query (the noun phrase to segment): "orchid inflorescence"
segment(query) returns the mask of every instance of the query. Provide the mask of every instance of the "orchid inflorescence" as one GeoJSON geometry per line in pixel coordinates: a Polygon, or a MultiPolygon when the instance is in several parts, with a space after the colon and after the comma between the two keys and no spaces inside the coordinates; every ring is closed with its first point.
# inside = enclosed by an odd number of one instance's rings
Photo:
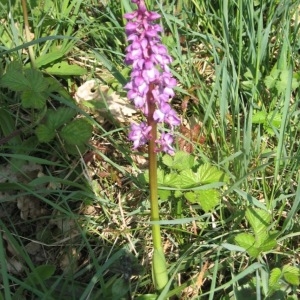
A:
{"type": "Polygon", "coordinates": [[[125,63],[133,66],[130,82],[126,84],[125,88],[128,89],[128,97],[134,104],[136,108],[140,109],[148,121],[137,124],[132,124],[129,135],[129,139],[133,142],[133,148],[135,149],[145,144],[153,137],[151,131],[152,126],[150,120],[154,120],[155,123],[168,124],[171,129],[167,132],[162,131],[156,140],[156,152],[162,151],[171,154],[175,153],[172,144],[174,139],[172,134],[174,127],[180,124],[180,121],[175,110],[170,107],[170,100],[174,95],[173,89],[176,85],[176,81],[173,77],[168,66],[172,61],[165,46],[161,42],[159,34],[162,30],[162,27],[154,22],[161,17],[158,13],[147,10],[144,0],[132,0],[132,2],[137,4],[137,10],[130,13],[126,13],[124,16],[128,21],[125,28],[129,45],[126,49],[126,54],[125,63]],[[154,103],[155,105],[154,111],[148,108],[154,103]]]}

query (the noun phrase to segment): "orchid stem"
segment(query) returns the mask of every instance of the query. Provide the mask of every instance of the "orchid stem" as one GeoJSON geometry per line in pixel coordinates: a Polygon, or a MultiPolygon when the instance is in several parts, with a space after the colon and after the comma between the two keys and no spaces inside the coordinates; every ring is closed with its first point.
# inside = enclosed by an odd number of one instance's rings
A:
{"type": "MultiPolygon", "coordinates": [[[[148,151],[149,155],[149,181],[150,193],[151,215],[151,221],[159,221],[159,213],[158,196],[157,189],[158,191],[157,178],[157,163],[156,144],[155,142],[157,138],[157,123],[153,119],[153,115],[155,108],[155,104],[152,98],[152,87],[150,87],[147,97],[148,99],[148,106],[149,110],[148,115],[148,126],[151,126],[151,137],[149,141],[149,147],[148,151]]],[[[155,286],[158,291],[162,290],[168,282],[168,277],[165,257],[162,245],[162,241],[160,227],[161,226],[157,223],[152,224],[152,235],[154,251],[153,255],[152,268],[153,278],[155,286]]]]}
{"type": "MultiPolygon", "coordinates": [[[[27,5],[26,0],[21,0],[22,7],[24,20],[25,36],[26,42],[29,42],[30,40],[30,29],[29,25],[28,16],[27,5]]],[[[33,46],[28,46],[28,51],[30,59],[31,67],[34,68],[35,68],[36,64],[35,63],[35,57],[34,53],[33,46]]]]}

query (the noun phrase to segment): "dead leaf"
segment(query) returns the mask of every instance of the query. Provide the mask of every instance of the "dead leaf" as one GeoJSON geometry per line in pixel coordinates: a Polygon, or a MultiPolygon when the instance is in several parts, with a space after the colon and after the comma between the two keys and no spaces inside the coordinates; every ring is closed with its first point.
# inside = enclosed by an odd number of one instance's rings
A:
{"type": "MultiPolygon", "coordinates": [[[[106,102],[107,108],[114,118],[118,121],[123,123],[129,120],[127,119],[137,112],[133,105],[130,104],[127,100],[122,98],[115,92],[109,92],[109,86],[101,85],[99,81],[94,79],[85,82],[84,84],[80,86],[74,96],[77,103],[80,104],[84,103],[84,101],[89,101],[96,100],[106,102]]],[[[104,118],[100,113],[99,117],[101,122],[101,116],[103,120],[104,118]]]]}

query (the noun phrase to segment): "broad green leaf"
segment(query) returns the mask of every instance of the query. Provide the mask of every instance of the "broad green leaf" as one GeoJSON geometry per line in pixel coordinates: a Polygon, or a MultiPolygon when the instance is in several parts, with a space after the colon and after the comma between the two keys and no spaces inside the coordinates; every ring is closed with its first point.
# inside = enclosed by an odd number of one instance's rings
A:
{"type": "Polygon", "coordinates": [[[224,173],[225,172],[220,171],[217,167],[213,166],[208,163],[205,163],[198,168],[197,173],[197,182],[200,184],[207,184],[217,182],[225,182],[228,180],[224,173]]]}
{"type": "Polygon", "coordinates": [[[179,152],[176,152],[173,158],[173,161],[172,168],[176,169],[180,171],[183,170],[187,170],[192,168],[194,164],[194,157],[190,154],[186,152],[182,151],[177,151],[179,152]]]}
{"type": "Polygon", "coordinates": [[[237,244],[241,247],[242,247],[246,250],[254,246],[255,242],[255,238],[252,234],[248,233],[240,233],[242,234],[238,234],[234,239],[237,244]]]}
{"type": "Polygon", "coordinates": [[[180,172],[180,177],[181,181],[180,186],[181,184],[181,188],[188,188],[193,186],[197,184],[200,185],[199,181],[198,181],[195,173],[190,169],[186,170],[184,170],[180,172]]]}
{"type": "Polygon", "coordinates": [[[238,234],[234,239],[237,245],[244,248],[249,254],[251,256],[255,258],[259,255],[260,251],[260,250],[255,247],[255,238],[252,234],[246,233],[240,233],[242,234],[238,234]]]}
{"type": "Polygon", "coordinates": [[[259,247],[264,244],[265,241],[266,243],[267,239],[268,241],[269,235],[267,230],[263,230],[265,231],[261,231],[259,234],[255,234],[256,246],[259,247]]]}
{"type": "Polygon", "coordinates": [[[292,285],[294,285],[299,286],[300,282],[300,270],[298,267],[287,265],[285,265],[282,270],[283,276],[286,281],[287,282],[292,285]]]}
{"type": "Polygon", "coordinates": [[[25,108],[41,109],[45,106],[46,102],[47,96],[44,92],[37,92],[33,90],[28,90],[30,89],[23,91],[22,96],[21,94],[22,106],[25,108]]]}
{"type": "Polygon", "coordinates": [[[180,174],[174,173],[170,173],[165,175],[163,184],[166,186],[174,187],[176,188],[180,188],[181,186],[181,178],[180,174]]]}
{"type": "Polygon", "coordinates": [[[69,93],[68,92],[62,85],[59,81],[52,77],[46,77],[45,80],[47,81],[48,85],[48,90],[47,90],[49,94],[52,93],[59,93],[63,98],[68,99],[72,99],[69,93]]]}
{"type": "Polygon", "coordinates": [[[161,291],[166,285],[168,281],[168,274],[167,270],[165,257],[164,252],[162,248],[156,248],[155,246],[152,258],[152,275],[154,283],[156,290],[161,291]]]}
{"type": "Polygon", "coordinates": [[[0,82],[0,86],[5,87],[13,91],[18,91],[16,92],[24,91],[30,88],[31,86],[30,82],[24,75],[21,70],[9,69],[6,73],[1,79],[0,82]]]}
{"type": "Polygon", "coordinates": [[[272,70],[270,75],[265,78],[264,82],[266,86],[268,89],[273,88],[276,84],[278,80],[280,72],[281,71],[276,68],[272,68],[274,69],[272,70]]]}
{"type": "Polygon", "coordinates": [[[177,151],[174,156],[167,155],[164,155],[162,159],[163,163],[171,168],[178,170],[178,171],[191,169],[193,167],[194,163],[194,157],[190,154],[186,152],[182,151],[177,151]]]}
{"type": "Polygon", "coordinates": [[[49,278],[54,274],[55,270],[56,269],[54,265],[43,265],[36,267],[34,270],[25,280],[27,283],[27,281],[32,285],[38,284],[39,280],[43,281],[49,278]]]}
{"type": "Polygon", "coordinates": [[[173,163],[173,157],[171,155],[165,154],[164,156],[163,154],[162,160],[163,164],[164,164],[169,167],[171,168],[173,163]]]}
{"type": "Polygon", "coordinates": [[[31,88],[29,89],[35,91],[36,93],[41,92],[48,91],[48,83],[41,72],[35,69],[26,69],[24,72],[25,77],[27,78],[30,83],[31,88]]]}
{"type": "Polygon", "coordinates": [[[194,193],[196,192],[191,191],[189,192],[184,193],[185,198],[192,203],[197,203],[198,201],[197,202],[198,198],[196,194],[194,193]]]}
{"type": "Polygon", "coordinates": [[[248,208],[245,215],[247,220],[248,220],[255,234],[255,235],[259,235],[266,231],[271,222],[271,215],[267,211],[257,208],[249,207],[251,208],[248,208]]]}
{"type": "Polygon", "coordinates": [[[185,198],[192,203],[198,203],[206,213],[214,209],[217,204],[218,206],[218,204],[220,200],[220,195],[218,191],[213,189],[208,189],[210,190],[199,190],[195,192],[188,192],[184,193],[185,198]]]}
{"type": "Polygon", "coordinates": [[[61,107],[56,110],[50,109],[47,112],[47,114],[46,119],[47,117],[46,123],[49,128],[57,129],[58,128],[71,120],[76,115],[76,111],[73,109],[69,107],[61,107]]]}
{"type": "Polygon", "coordinates": [[[35,130],[35,133],[37,137],[40,142],[45,142],[45,143],[49,142],[54,139],[55,135],[55,130],[54,130],[43,124],[40,125],[39,124],[35,130]]]}
{"type": "Polygon", "coordinates": [[[282,118],[281,114],[277,113],[276,112],[275,116],[273,112],[270,112],[267,117],[267,121],[273,126],[277,128],[280,128],[282,122],[282,118]]]}
{"type": "Polygon", "coordinates": [[[62,62],[55,64],[52,66],[45,69],[47,72],[48,73],[54,75],[65,76],[74,75],[79,76],[83,75],[87,73],[87,70],[77,65],[71,65],[66,62],[62,62]]]}
{"type": "Polygon", "coordinates": [[[66,143],[65,145],[65,149],[67,153],[74,155],[78,155],[80,153],[84,153],[86,151],[87,147],[85,143],[76,142],[78,143],[74,144],[70,144],[66,143]]]}
{"type": "MultiPolygon", "coordinates": [[[[1,108],[0,109],[0,133],[2,133],[2,136],[7,136],[13,133],[16,129],[16,122],[13,116],[7,109],[1,108]]],[[[17,135],[9,139],[7,143],[15,147],[21,144],[22,142],[20,135],[17,135]]]]}
{"type": "Polygon", "coordinates": [[[161,200],[166,200],[171,196],[171,192],[170,190],[166,190],[158,189],[158,195],[161,200]]]}
{"type": "Polygon", "coordinates": [[[276,240],[272,237],[269,236],[269,237],[262,242],[259,247],[259,249],[263,252],[269,251],[275,248],[277,244],[276,240]]]}
{"type": "Polygon", "coordinates": [[[280,79],[278,80],[276,84],[276,88],[278,92],[283,92],[285,91],[287,86],[290,81],[292,81],[292,91],[299,87],[299,81],[293,76],[292,75],[289,70],[282,70],[280,74],[280,79]]]}
{"type": "Polygon", "coordinates": [[[42,55],[36,58],[35,64],[37,68],[41,68],[40,67],[51,63],[63,57],[64,53],[63,51],[52,51],[52,52],[42,55]]]}
{"type": "Polygon", "coordinates": [[[179,198],[183,196],[183,192],[179,190],[175,190],[174,195],[175,198],[179,198]]]}
{"type": "Polygon", "coordinates": [[[115,280],[111,288],[112,290],[112,299],[124,299],[125,294],[127,294],[129,289],[129,286],[127,281],[122,277],[120,277],[115,280]]]}
{"type": "Polygon", "coordinates": [[[285,91],[288,84],[288,82],[291,78],[290,77],[290,71],[288,70],[281,70],[279,77],[279,78],[276,83],[275,87],[278,92],[283,92],[285,91]]]}
{"type": "Polygon", "coordinates": [[[275,247],[277,243],[276,239],[278,235],[278,231],[274,231],[270,232],[266,230],[261,232],[259,233],[261,234],[254,236],[256,237],[257,245],[260,246],[261,246],[263,251],[268,251],[275,247]]]}
{"type": "MultiPolygon", "coordinates": [[[[163,170],[159,168],[157,170],[157,181],[158,185],[162,185],[164,184],[164,180],[165,174],[163,170]]],[[[149,184],[149,171],[147,170],[148,171],[144,173],[147,174],[148,178],[146,179],[149,184]]]]}
{"type": "MultiPolygon", "coordinates": [[[[146,183],[149,183],[149,170],[145,170],[145,171],[142,175],[141,173],[143,180],[145,180],[146,183]]],[[[157,170],[157,174],[160,173],[158,172],[163,170],[160,169],[157,170]]],[[[160,182],[161,185],[163,182],[160,182]]],[[[139,174],[138,177],[140,177],[139,174]]],[[[162,178],[163,180],[163,177],[162,178]]]]}
{"type": "Polygon", "coordinates": [[[259,111],[255,113],[252,117],[252,123],[257,124],[264,124],[266,121],[267,113],[264,111],[259,111]]]}
{"type": "Polygon", "coordinates": [[[265,124],[264,127],[264,129],[269,136],[274,136],[275,134],[275,132],[273,128],[265,124]]]}
{"type": "Polygon", "coordinates": [[[279,268],[275,268],[271,270],[269,281],[269,289],[276,290],[280,288],[280,284],[279,281],[281,277],[282,272],[281,271],[279,268]]]}
{"type": "Polygon", "coordinates": [[[61,137],[64,139],[67,144],[74,145],[78,145],[86,143],[91,138],[92,134],[92,130],[93,128],[91,124],[84,118],[80,118],[75,120],[71,122],[62,129],[60,133],[61,133],[61,137]]]}
{"type": "MultiPolygon", "coordinates": [[[[37,267],[24,279],[24,283],[25,283],[30,286],[36,287],[38,286],[53,275],[55,271],[55,266],[53,265],[42,265],[37,267]]],[[[24,290],[24,289],[23,285],[19,285],[21,286],[14,292],[13,299],[23,299],[22,294],[24,290]]]]}
{"type": "Polygon", "coordinates": [[[199,201],[202,208],[206,213],[213,210],[219,203],[220,201],[220,195],[218,191],[214,189],[211,189],[207,190],[201,190],[197,191],[197,193],[199,197],[199,201]]]}
{"type": "Polygon", "coordinates": [[[292,91],[296,90],[300,85],[300,81],[299,81],[295,78],[293,76],[292,81],[292,91]]]}
{"type": "MultiPolygon", "coordinates": [[[[158,185],[163,186],[164,184],[164,180],[165,174],[163,170],[159,168],[157,170],[157,181],[158,185]]],[[[142,174],[144,175],[142,175],[145,181],[145,182],[149,183],[149,170],[147,170],[142,174]]]]}

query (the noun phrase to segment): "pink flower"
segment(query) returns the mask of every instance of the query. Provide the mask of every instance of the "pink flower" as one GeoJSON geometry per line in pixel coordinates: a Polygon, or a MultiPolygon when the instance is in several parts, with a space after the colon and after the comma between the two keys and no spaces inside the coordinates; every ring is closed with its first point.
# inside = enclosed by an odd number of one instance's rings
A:
{"type": "Polygon", "coordinates": [[[133,140],[133,148],[135,149],[142,145],[146,144],[150,137],[151,126],[149,126],[145,123],[143,122],[139,124],[131,124],[131,130],[129,134],[129,138],[132,142],[133,140]]]}
{"type": "Polygon", "coordinates": [[[160,137],[156,142],[158,146],[157,149],[157,151],[162,151],[167,153],[171,155],[175,154],[174,153],[174,149],[172,146],[174,140],[172,135],[168,133],[162,133],[160,137]]]}
{"type": "MultiPolygon", "coordinates": [[[[159,34],[163,29],[159,24],[155,24],[154,21],[160,18],[159,13],[148,11],[144,0],[132,0],[132,3],[137,3],[137,10],[133,12],[124,15],[128,22],[125,28],[128,44],[126,51],[125,62],[133,67],[131,74],[130,82],[124,87],[128,90],[127,96],[142,113],[147,117],[149,112],[148,108],[150,99],[148,93],[151,85],[152,100],[156,106],[156,110],[154,111],[153,118],[157,123],[162,123],[168,125],[172,131],[174,127],[180,125],[180,120],[175,111],[171,107],[169,103],[171,99],[175,94],[173,89],[176,85],[176,81],[171,74],[168,64],[172,63],[172,59],[169,55],[167,49],[161,42],[161,38],[159,34]]],[[[145,144],[151,138],[150,133],[151,127],[142,122],[140,125],[132,124],[129,136],[129,140],[133,141],[134,149],[145,144]]],[[[172,146],[173,140],[173,136],[169,133],[162,132],[159,138],[156,142],[158,151],[163,151],[169,153],[174,153],[172,146]]]]}

